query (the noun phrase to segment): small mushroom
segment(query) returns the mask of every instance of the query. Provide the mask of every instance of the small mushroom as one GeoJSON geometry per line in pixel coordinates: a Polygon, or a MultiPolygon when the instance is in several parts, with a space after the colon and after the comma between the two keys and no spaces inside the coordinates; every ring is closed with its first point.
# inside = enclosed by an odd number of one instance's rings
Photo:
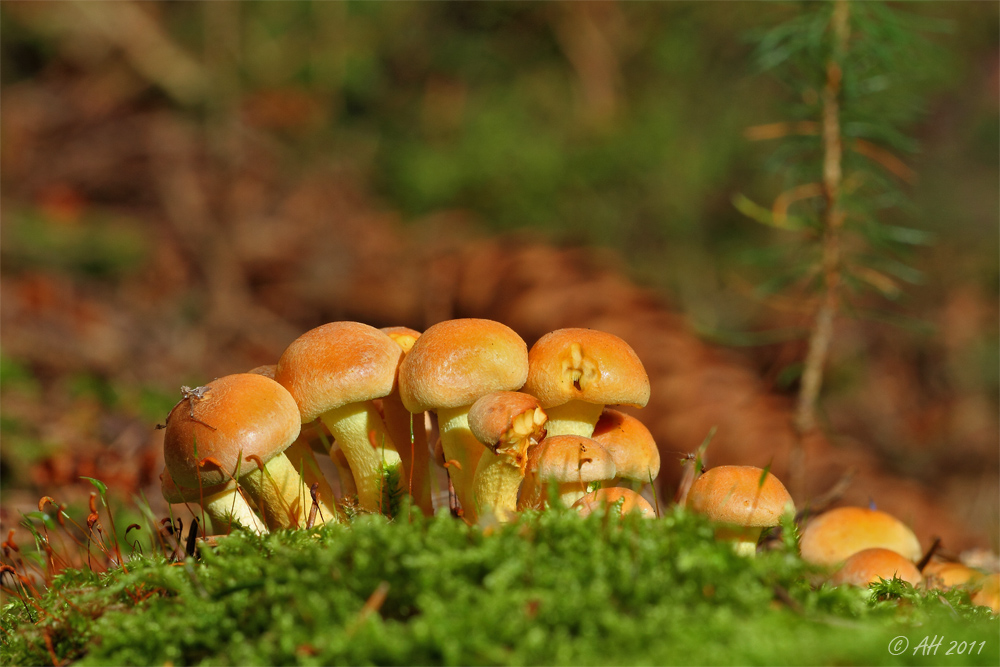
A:
{"type": "Polygon", "coordinates": [[[979,589],[972,595],[971,600],[972,604],[979,606],[985,606],[990,608],[994,614],[1000,614],[1000,574],[995,573],[984,577],[980,583],[979,589]]]}
{"type": "Polygon", "coordinates": [[[609,487],[596,490],[585,495],[573,504],[573,508],[577,509],[581,516],[587,516],[599,509],[605,510],[621,500],[620,514],[623,517],[630,512],[638,512],[643,518],[655,518],[656,514],[651,504],[639,494],[627,488],[617,487],[609,487]]]}
{"type": "Polygon", "coordinates": [[[915,586],[921,583],[923,577],[914,563],[895,551],[883,548],[869,548],[855,553],[849,557],[831,579],[832,585],[840,585],[847,584],[862,587],[866,587],[880,578],[887,580],[897,577],[915,586]]]}
{"type": "Polygon", "coordinates": [[[528,371],[527,346],[517,333],[505,325],[491,320],[467,318],[440,322],[428,328],[417,340],[403,359],[399,369],[399,395],[404,405],[413,414],[435,410],[448,472],[467,520],[475,523],[477,515],[473,493],[473,479],[480,457],[487,451],[471,432],[468,420],[469,408],[482,396],[497,391],[515,391],[523,385],[528,371]]]}
{"type": "Polygon", "coordinates": [[[800,551],[804,561],[823,566],[834,566],[844,561],[853,554],[865,549],[877,547],[890,549],[915,562],[921,558],[922,552],[919,542],[911,529],[890,514],[879,510],[857,507],[840,507],[826,512],[810,520],[801,534],[800,551]]]}
{"type": "Polygon", "coordinates": [[[973,584],[983,577],[983,573],[958,562],[931,560],[922,571],[925,583],[929,588],[946,589],[973,584]]]}
{"type": "Polygon", "coordinates": [[[692,485],[686,501],[688,509],[706,516],[718,525],[715,536],[719,539],[732,540],[737,553],[753,557],[756,552],[756,545],[764,528],[778,526],[784,513],[794,513],[794,504],[783,484],[773,475],[759,468],[751,466],[717,466],[706,471],[692,485]]]}
{"type": "Polygon", "coordinates": [[[610,333],[584,328],[567,328],[553,331],[541,337],[529,351],[529,371],[523,391],[538,397],[549,416],[548,429],[549,437],[568,433],[590,438],[605,405],[626,405],[643,408],[649,400],[650,388],[647,374],[634,350],[622,339],[610,333]]]}
{"type": "Polygon", "coordinates": [[[529,453],[525,479],[518,505],[519,509],[540,508],[547,504],[548,482],[555,481],[557,485],[561,503],[568,507],[588,493],[592,484],[614,479],[616,471],[611,455],[598,443],[590,438],[574,435],[548,436],[529,453]]]}
{"type": "Polygon", "coordinates": [[[611,455],[617,471],[617,480],[627,480],[633,484],[633,490],[641,488],[643,484],[649,483],[657,477],[660,467],[660,457],[658,448],[652,435],[641,421],[630,415],[607,407],[602,413],[595,426],[592,438],[603,446],[611,455]]]}
{"type": "Polygon", "coordinates": [[[536,397],[518,392],[501,391],[489,394],[477,400],[470,409],[468,418],[471,431],[488,450],[480,459],[474,477],[474,494],[478,513],[491,512],[499,522],[510,521],[516,515],[518,490],[524,479],[529,452],[545,435],[544,427],[547,418],[536,397]]]}
{"type": "Polygon", "coordinates": [[[222,377],[194,390],[186,392],[185,398],[174,407],[168,416],[164,436],[164,458],[166,467],[177,487],[183,490],[223,485],[235,479],[263,509],[267,525],[286,528],[305,525],[308,507],[300,476],[283,452],[299,435],[301,426],[295,401],[284,387],[263,375],[242,373],[222,377]]]}

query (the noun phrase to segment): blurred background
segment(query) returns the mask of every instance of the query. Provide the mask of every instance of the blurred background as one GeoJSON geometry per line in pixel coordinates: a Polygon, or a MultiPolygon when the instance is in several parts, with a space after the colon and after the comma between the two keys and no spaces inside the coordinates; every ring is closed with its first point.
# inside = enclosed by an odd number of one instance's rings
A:
{"type": "MultiPolygon", "coordinates": [[[[122,503],[143,493],[159,512],[160,424],[180,396],[178,388],[275,361],[288,342],[309,328],[338,318],[423,329],[449,317],[487,317],[505,322],[530,342],[558,326],[593,326],[620,334],[635,347],[652,377],[653,399],[640,415],[663,450],[662,498],[670,499],[681,475],[680,459],[717,426],[707,462],[769,464],[782,477],[793,438],[790,419],[809,323],[809,303],[761,290],[773,273],[761,254],[787,237],[742,215],[732,203],[739,194],[768,205],[783,190],[781,171],[767,168],[779,142],[747,140],[746,128],[787,119],[788,90],[753,65],[751,35],[805,11],[799,3],[601,3],[164,2],[5,2],[0,5],[0,187],[0,365],[2,529],[9,530],[46,494],[83,508],[92,487],[79,476],[101,478],[122,503]]],[[[822,433],[807,446],[807,500],[846,482],[835,500],[888,508],[916,526],[924,542],[939,534],[948,549],[997,548],[1000,519],[998,266],[1000,44],[996,3],[918,3],[901,8],[947,26],[927,36],[938,48],[934,68],[895,73],[926,111],[907,131],[920,150],[904,158],[916,177],[904,190],[910,205],[888,211],[884,222],[925,230],[932,240],[907,259],[919,271],[893,302],[859,295],[857,317],[839,319],[821,404],[822,433]]]]}

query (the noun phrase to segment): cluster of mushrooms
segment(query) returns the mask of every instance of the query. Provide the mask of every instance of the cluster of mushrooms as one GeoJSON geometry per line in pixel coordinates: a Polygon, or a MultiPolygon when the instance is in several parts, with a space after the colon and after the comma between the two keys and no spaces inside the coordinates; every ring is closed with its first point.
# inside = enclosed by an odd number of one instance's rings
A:
{"type": "Polygon", "coordinates": [[[972,604],[990,607],[994,613],[1000,613],[1000,574],[987,574],[959,562],[935,559],[933,546],[926,554],[912,530],[891,514],[874,508],[840,507],[826,512],[812,519],[803,530],[799,545],[802,559],[817,565],[836,569],[830,581],[833,585],[849,584],[864,587],[881,579],[899,578],[913,585],[936,589],[964,588],[970,592],[972,604]]]}
{"type": "MultiPolygon", "coordinates": [[[[338,520],[345,500],[361,512],[381,512],[389,479],[426,515],[434,512],[431,493],[432,465],[447,468],[451,510],[471,523],[507,522],[523,510],[544,508],[555,486],[562,503],[585,514],[616,502],[620,512],[655,517],[654,508],[637,491],[655,479],[660,469],[659,452],[649,431],[637,418],[607,406],[645,407],[651,391],[648,376],[633,349],[619,337],[595,329],[569,328],[549,332],[529,349],[517,333],[500,322],[471,318],[442,321],[421,333],[405,327],[376,328],[358,322],[333,322],[308,331],[291,343],[275,364],[220,378],[196,389],[182,388],[183,398],[169,414],[165,426],[163,493],[169,503],[199,504],[218,530],[235,524],[258,533],[338,520]],[[316,453],[331,457],[340,480],[341,506],[317,462],[316,453]]],[[[919,571],[920,546],[910,529],[883,511],[841,507],[813,519],[804,530],[800,547],[805,560],[824,566],[842,565],[832,582],[864,586],[881,576],[951,586],[975,582],[978,572],[957,564],[931,564],[919,571]]],[[[761,533],[795,508],[782,482],[765,470],[748,466],[718,466],[705,471],[690,485],[685,506],[714,520],[719,538],[732,541],[738,552],[752,557],[761,533]]],[[[998,587],[988,579],[978,590],[987,593],[998,587]]],[[[979,602],[997,609],[996,592],[991,601],[979,602]]]]}
{"type": "Polygon", "coordinates": [[[431,514],[431,467],[435,460],[447,469],[454,507],[469,521],[508,521],[525,508],[540,508],[547,502],[549,485],[558,484],[561,501],[586,513],[599,504],[624,498],[623,511],[636,510],[652,516],[655,510],[632,487],[653,482],[659,471],[659,454],[650,432],[635,418],[605,406],[614,405],[645,406],[649,397],[649,379],[634,350],[616,335],[589,329],[560,329],[544,336],[530,349],[512,329],[489,319],[455,319],[436,324],[422,334],[405,327],[378,329],[358,322],[334,322],[310,330],[291,343],[275,364],[216,379],[203,387],[182,389],[183,397],[166,419],[163,490],[167,502],[199,503],[215,524],[238,524],[257,533],[339,519],[336,498],[315,460],[317,451],[330,456],[337,468],[342,495],[355,496],[358,511],[381,512],[386,479],[395,479],[419,510],[431,514]],[[428,446],[428,430],[439,433],[437,457],[428,446]]]}

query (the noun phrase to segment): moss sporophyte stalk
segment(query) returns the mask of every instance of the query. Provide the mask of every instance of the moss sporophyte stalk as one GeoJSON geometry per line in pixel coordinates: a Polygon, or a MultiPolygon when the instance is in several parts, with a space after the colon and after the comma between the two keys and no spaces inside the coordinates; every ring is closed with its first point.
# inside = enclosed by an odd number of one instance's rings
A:
{"type": "Polygon", "coordinates": [[[955,664],[997,664],[999,621],[984,608],[970,606],[967,591],[927,592],[899,580],[879,581],[870,590],[824,585],[822,571],[804,562],[782,541],[749,560],[713,539],[713,525],[697,515],[675,507],[655,521],[597,511],[584,519],[554,502],[549,511],[528,513],[484,532],[445,515],[430,518],[411,510],[393,519],[362,513],[349,524],[326,524],[310,530],[279,530],[263,536],[240,530],[177,560],[153,553],[128,559],[128,568],[66,570],[53,577],[44,591],[4,604],[1,626],[4,664],[228,664],[607,664],[612,654],[616,664],[860,664],[909,663],[914,656],[889,654],[890,642],[903,635],[916,646],[925,634],[985,642],[981,652],[955,656],[955,664]],[[504,622],[483,623],[483,610],[504,622]]]}

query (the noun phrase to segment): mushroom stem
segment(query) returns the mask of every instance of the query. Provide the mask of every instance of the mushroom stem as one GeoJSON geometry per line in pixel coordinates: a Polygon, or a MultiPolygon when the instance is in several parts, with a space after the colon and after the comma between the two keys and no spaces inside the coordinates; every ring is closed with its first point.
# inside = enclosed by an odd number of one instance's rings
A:
{"type": "Polygon", "coordinates": [[[246,488],[252,498],[261,508],[266,522],[270,529],[305,527],[312,499],[306,500],[309,495],[298,472],[286,455],[282,453],[269,460],[263,467],[242,475],[239,479],[240,484],[246,488]]]}
{"type": "Polygon", "coordinates": [[[211,521],[215,532],[221,532],[225,527],[230,529],[232,525],[241,526],[258,535],[268,534],[268,530],[241,494],[236,484],[231,484],[220,492],[205,496],[202,505],[211,521]]]}
{"type": "Polygon", "coordinates": [[[600,482],[601,488],[626,488],[637,493],[641,492],[643,488],[648,482],[620,477],[615,477],[614,479],[608,480],[604,480],[600,482]]]}
{"type": "Polygon", "coordinates": [[[340,483],[341,497],[346,498],[357,496],[358,492],[352,471],[345,455],[337,443],[333,442],[329,450],[329,455],[336,469],[340,483]]]}
{"type": "Polygon", "coordinates": [[[231,532],[233,525],[241,526],[259,535],[266,534],[268,530],[255,513],[240,490],[235,480],[209,487],[182,489],[177,487],[169,471],[165,470],[161,478],[163,497],[171,504],[183,504],[194,503],[201,507],[203,512],[210,520],[213,532],[217,534],[226,534],[231,532]]]}
{"type": "Polygon", "coordinates": [[[560,501],[566,507],[571,507],[579,500],[589,493],[589,484],[577,481],[561,483],[558,486],[560,501]]]}
{"type": "Polygon", "coordinates": [[[571,400],[565,404],[545,409],[548,416],[546,428],[549,437],[556,435],[576,435],[588,438],[592,436],[596,424],[605,406],[577,400],[571,400]]]}
{"type": "Polygon", "coordinates": [[[423,413],[413,415],[403,405],[398,393],[394,393],[382,399],[386,428],[391,432],[393,441],[397,443],[397,449],[402,465],[402,485],[414,499],[414,503],[427,517],[433,514],[430,483],[430,461],[423,413]]]}
{"type": "Polygon", "coordinates": [[[474,478],[474,492],[478,514],[492,513],[499,522],[511,521],[517,513],[517,492],[524,478],[523,470],[507,456],[499,456],[487,450],[479,460],[474,478]]]}
{"type": "Polygon", "coordinates": [[[473,479],[480,459],[488,449],[476,439],[469,427],[468,417],[469,405],[457,408],[441,408],[437,410],[441,442],[446,461],[457,461],[459,466],[451,465],[447,468],[466,518],[474,523],[478,517],[473,491],[473,479]]]}
{"type": "Polygon", "coordinates": [[[721,526],[716,528],[715,533],[716,539],[720,541],[730,541],[734,550],[738,555],[749,557],[755,557],[757,544],[763,529],[762,527],[739,527],[721,526]]]}
{"type": "Polygon", "coordinates": [[[400,459],[395,446],[373,404],[369,400],[350,404],[326,412],[319,417],[330,431],[348,460],[358,491],[359,506],[365,511],[379,512],[381,497],[381,471],[383,463],[388,467],[400,465],[400,459]],[[369,438],[369,433],[374,434],[375,448],[369,438]]]}
{"type": "Polygon", "coordinates": [[[308,516],[312,503],[311,490],[313,483],[318,484],[317,491],[317,502],[320,515],[315,523],[338,522],[336,510],[336,497],[326,478],[320,469],[310,444],[300,437],[285,450],[285,454],[289,459],[294,468],[300,472],[304,494],[303,502],[308,516]]]}
{"type": "MultiPolygon", "coordinates": [[[[520,509],[541,509],[547,506],[549,497],[548,493],[548,481],[540,479],[530,474],[526,477],[525,490],[519,505],[520,509]]],[[[590,483],[574,480],[569,482],[561,482],[557,484],[557,490],[560,501],[565,507],[570,507],[579,500],[590,492],[590,483]]]]}

